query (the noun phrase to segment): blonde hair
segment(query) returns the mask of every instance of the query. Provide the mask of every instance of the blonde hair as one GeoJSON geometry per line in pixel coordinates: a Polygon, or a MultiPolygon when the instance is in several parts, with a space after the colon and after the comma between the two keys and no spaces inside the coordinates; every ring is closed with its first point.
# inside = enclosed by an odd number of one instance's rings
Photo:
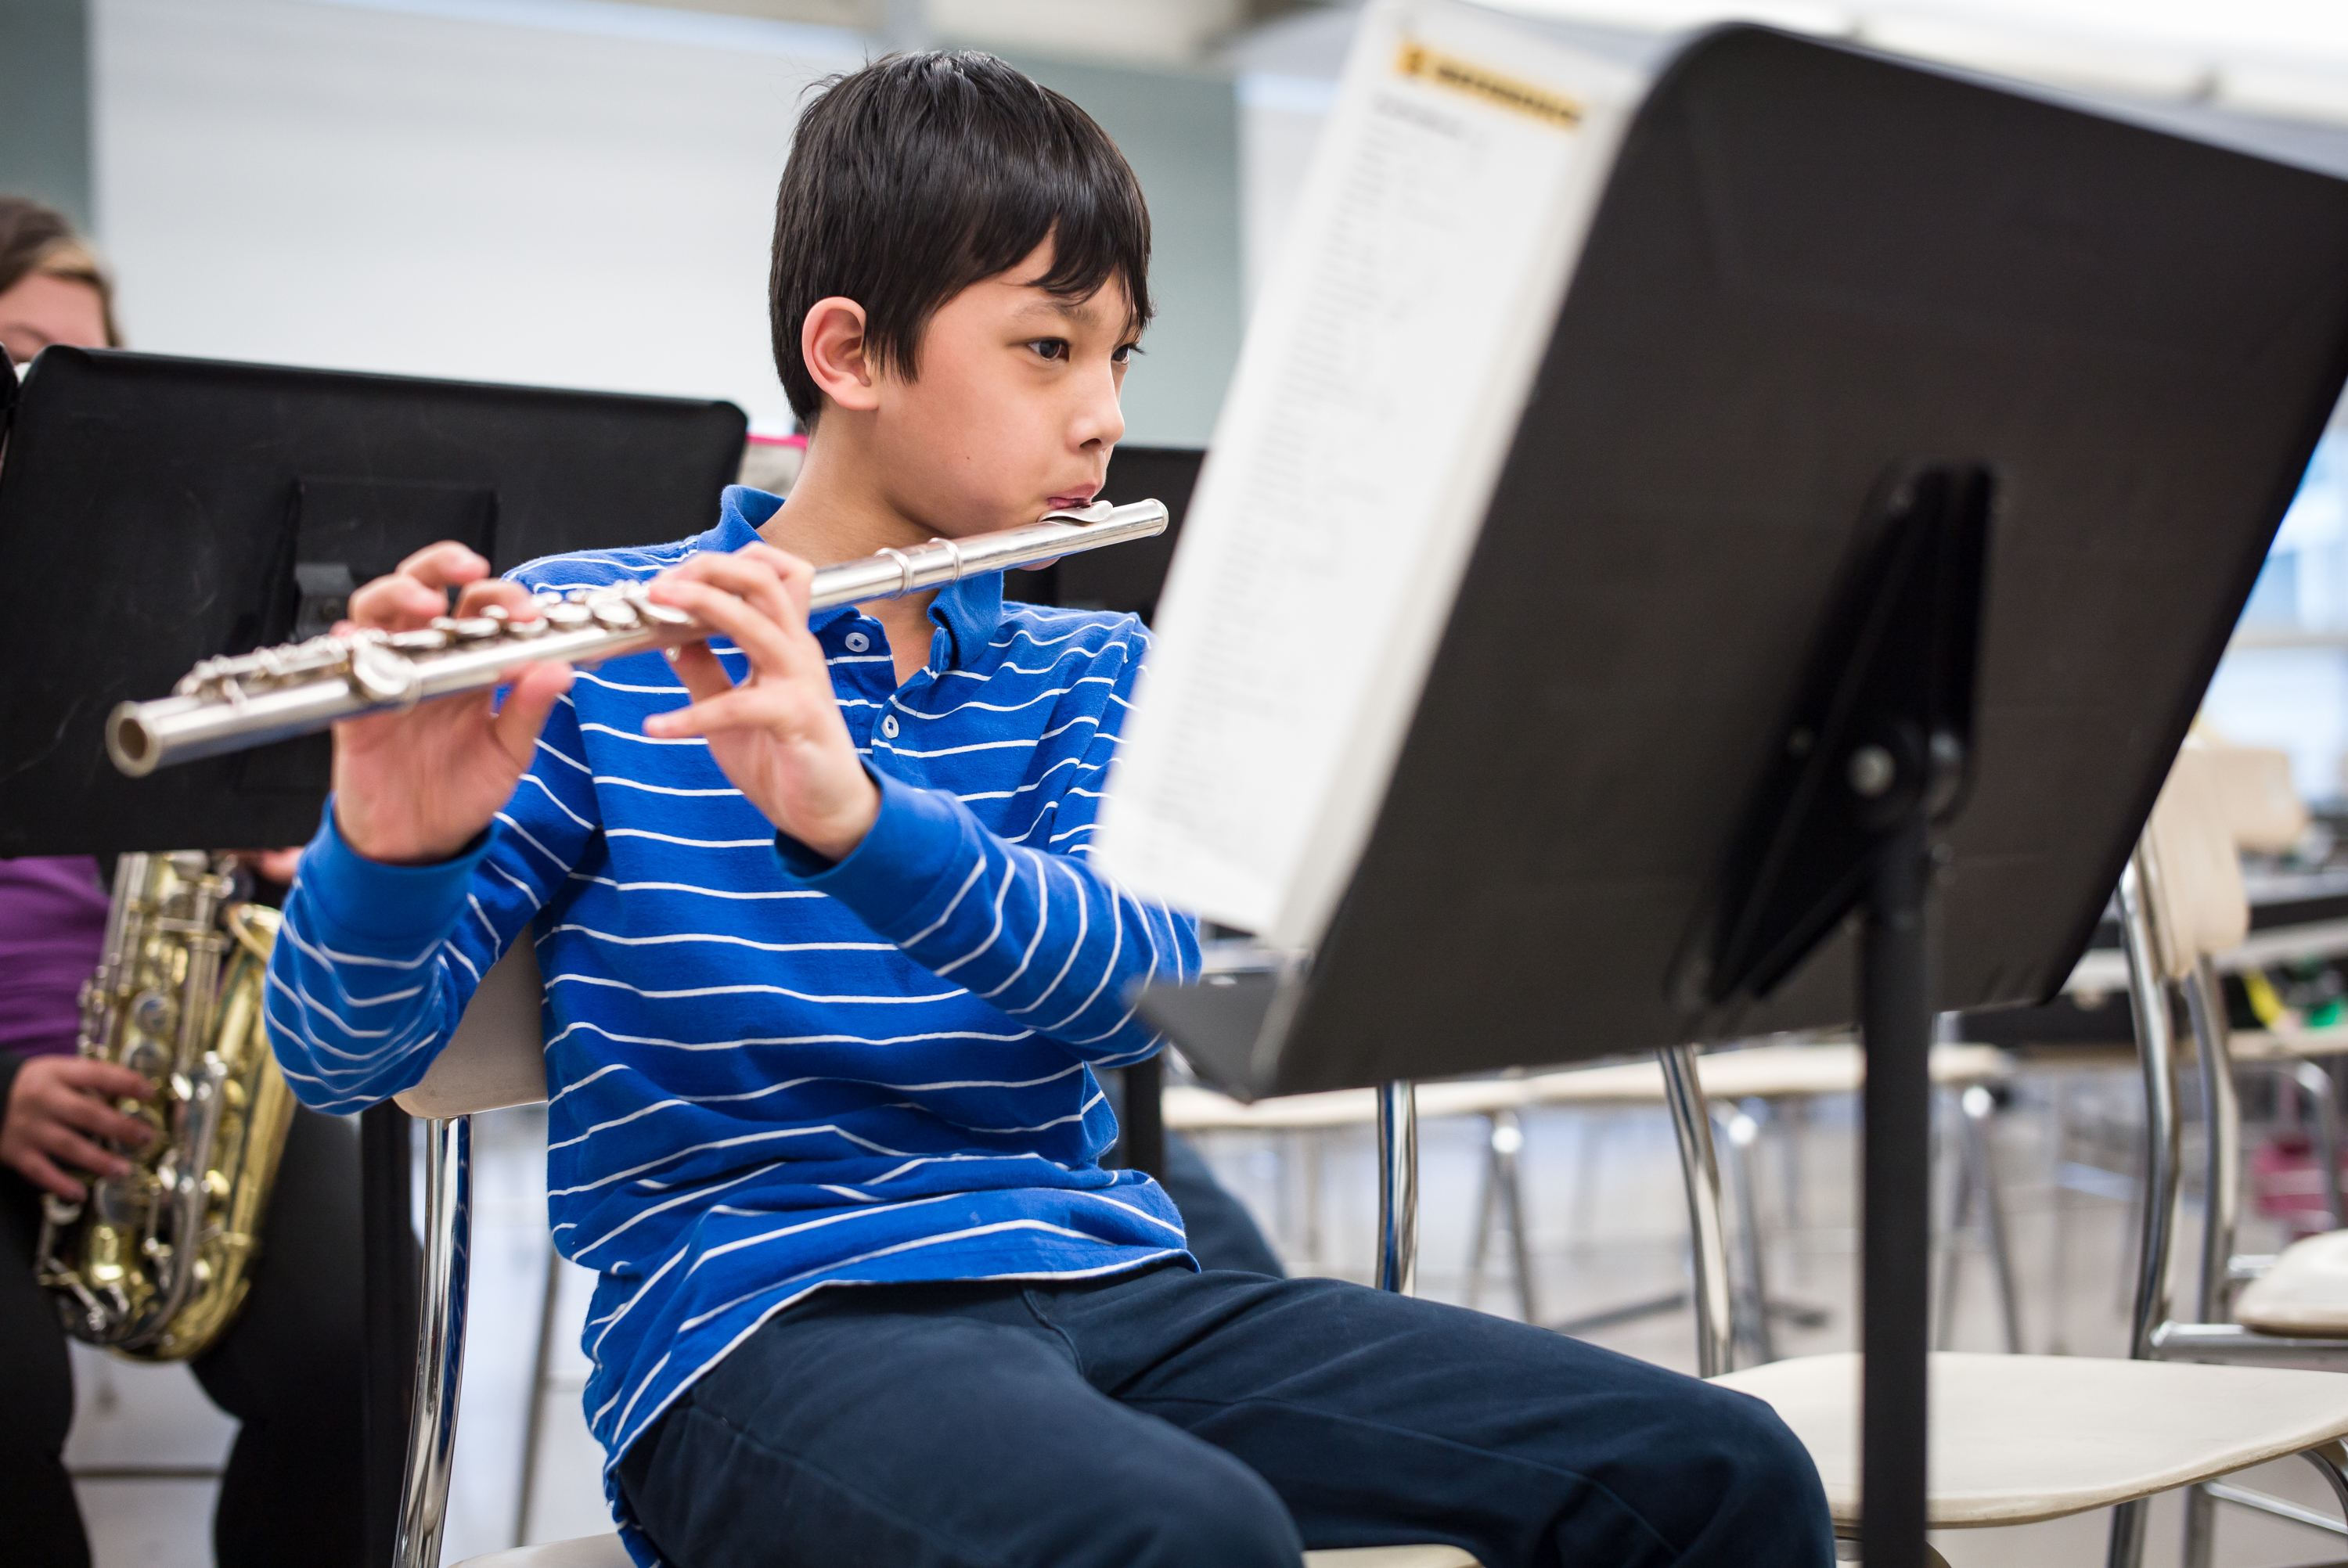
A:
{"type": "Polygon", "coordinates": [[[98,294],[107,343],[113,348],[123,344],[114,312],[111,281],[93,248],[54,210],[27,199],[0,196],[0,293],[4,293],[29,276],[45,276],[86,284],[98,294]]]}

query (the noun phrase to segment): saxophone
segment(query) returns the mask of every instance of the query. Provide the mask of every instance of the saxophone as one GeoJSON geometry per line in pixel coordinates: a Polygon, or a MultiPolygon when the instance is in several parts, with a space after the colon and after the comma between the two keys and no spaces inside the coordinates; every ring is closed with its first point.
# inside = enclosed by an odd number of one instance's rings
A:
{"type": "Polygon", "coordinates": [[[201,1354],[221,1336],[242,1304],[259,1245],[258,1232],[292,1120],[293,1100],[267,1041],[263,1013],[265,968],[280,920],[276,910],[237,900],[233,871],[225,858],[189,852],[123,855],[118,867],[101,966],[82,990],[79,1053],[131,1068],[156,1087],[151,1101],[118,1101],[116,1108],[146,1122],[156,1135],[142,1150],[117,1150],[131,1163],[125,1175],[91,1178],[84,1203],[46,1197],[36,1254],[36,1277],[52,1290],[67,1333],[140,1360],[179,1360],[201,1354]]]}

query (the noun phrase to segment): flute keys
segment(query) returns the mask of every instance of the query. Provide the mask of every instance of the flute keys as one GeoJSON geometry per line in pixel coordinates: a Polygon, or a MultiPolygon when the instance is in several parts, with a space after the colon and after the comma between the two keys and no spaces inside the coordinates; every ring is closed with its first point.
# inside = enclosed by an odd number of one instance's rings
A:
{"type": "Polygon", "coordinates": [[[624,598],[609,597],[596,599],[589,607],[595,621],[608,628],[622,630],[634,630],[642,623],[636,607],[624,598]]]}
{"type": "Polygon", "coordinates": [[[369,700],[383,702],[405,702],[414,701],[422,682],[412,661],[386,643],[368,641],[355,643],[350,651],[349,673],[351,683],[369,700]]]}
{"type": "Polygon", "coordinates": [[[593,624],[594,615],[584,604],[565,600],[547,605],[544,610],[544,620],[557,630],[568,631],[582,629],[593,624]]]}

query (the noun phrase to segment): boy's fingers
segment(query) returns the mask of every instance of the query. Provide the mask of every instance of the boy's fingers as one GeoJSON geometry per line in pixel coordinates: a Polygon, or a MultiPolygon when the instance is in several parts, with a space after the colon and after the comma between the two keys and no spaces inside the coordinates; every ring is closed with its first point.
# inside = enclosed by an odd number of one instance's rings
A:
{"type": "Polygon", "coordinates": [[[645,733],[664,738],[705,737],[734,729],[776,730],[789,715],[788,707],[777,704],[771,688],[736,689],[732,692],[675,711],[649,716],[644,723],[645,733]]]}
{"type": "Polygon", "coordinates": [[[445,589],[477,582],[489,576],[490,564],[471,548],[451,540],[430,545],[407,558],[394,573],[369,582],[352,596],[349,607],[350,619],[361,626],[399,630],[419,625],[448,610],[445,589]]]}
{"type": "Polygon", "coordinates": [[[734,689],[735,684],[721,661],[705,641],[677,646],[668,651],[669,661],[689,695],[696,701],[711,700],[734,689]]]}
{"type": "Polygon", "coordinates": [[[781,582],[794,619],[803,623],[809,612],[809,603],[815,567],[805,559],[762,542],[756,542],[735,553],[736,558],[766,565],[775,572],[781,582]]]}
{"type": "Polygon", "coordinates": [[[493,606],[503,607],[515,620],[529,620],[540,619],[543,612],[533,594],[523,585],[509,579],[492,578],[469,583],[459,593],[456,613],[462,616],[474,616],[493,606]]]}
{"type": "Polygon", "coordinates": [[[490,564],[478,553],[458,542],[443,540],[423,548],[401,562],[395,574],[411,578],[429,587],[444,589],[475,581],[489,575],[490,564]]]}
{"type": "Polygon", "coordinates": [[[706,627],[728,636],[761,672],[789,678],[803,661],[796,659],[780,626],[773,618],[753,608],[741,598],[713,585],[690,579],[679,579],[667,581],[655,596],[661,600],[693,615],[706,627]]]}
{"type": "Polygon", "coordinates": [[[678,571],[682,581],[702,583],[734,595],[780,626],[805,620],[794,610],[794,603],[778,569],[761,559],[736,554],[697,556],[678,571]]]}
{"type": "Polygon", "coordinates": [[[446,596],[412,576],[395,574],[370,581],[352,595],[348,606],[350,621],[357,626],[390,630],[408,630],[427,624],[433,617],[446,613],[446,596]]]}
{"type": "Polygon", "coordinates": [[[501,749],[518,766],[528,769],[539,737],[555,703],[572,687],[574,675],[570,664],[548,662],[527,665],[516,671],[504,703],[491,721],[493,733],[501,749]]]}

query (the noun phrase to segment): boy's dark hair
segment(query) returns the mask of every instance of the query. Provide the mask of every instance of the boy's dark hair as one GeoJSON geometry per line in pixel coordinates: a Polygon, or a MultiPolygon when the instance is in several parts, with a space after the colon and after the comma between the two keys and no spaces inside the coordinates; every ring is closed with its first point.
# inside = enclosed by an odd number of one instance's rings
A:
{"type": "Polygon", "coordinates": [[[920,337],[932,313],[965,287],[1012,267],[1048,236],[1055,241],[1051,270],[1034,282],[1062,299],[1084,299],[1114,277],[1125,283],[1137,332],[1151,316],[1146,280],[1151,232],[1144,198],[1129,166],[1105,131],[1076,105],[985,53],[897,54],[829,81],[802,115],[779,188],[769,292],[775,360],[791,406],[803,426],[812,425],[822,401],[801,355],[801,323],[817,300],[841,295],[865,307],[867,352],[878,365],[910,379],[916,374],[920,337]]]}

